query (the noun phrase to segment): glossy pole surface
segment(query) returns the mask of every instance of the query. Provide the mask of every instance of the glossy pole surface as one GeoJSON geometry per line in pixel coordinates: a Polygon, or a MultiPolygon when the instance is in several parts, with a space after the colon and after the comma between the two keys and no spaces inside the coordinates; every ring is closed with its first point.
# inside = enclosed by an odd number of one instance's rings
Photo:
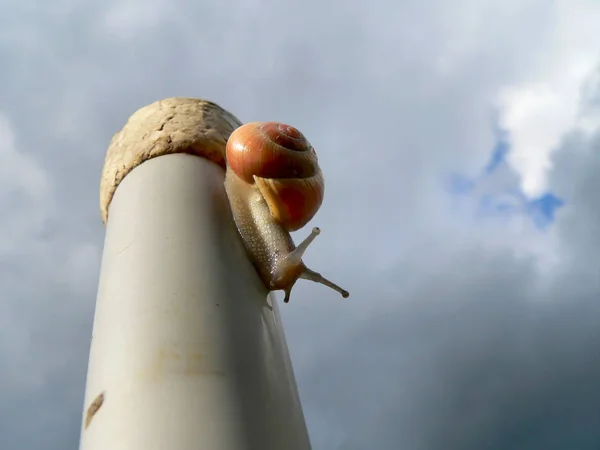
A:
{"type": "Polygon", "coordinates": [[[310,444],[277,305],[266,290],[248,259],[232,219],[223,184],[224,172],[219,166],[201,157],[184,154],[172,154],[151,159],[134,168],[120,183],[111,201],[100,276],[81,432],[80,450],[309,450],[310,444]]]}

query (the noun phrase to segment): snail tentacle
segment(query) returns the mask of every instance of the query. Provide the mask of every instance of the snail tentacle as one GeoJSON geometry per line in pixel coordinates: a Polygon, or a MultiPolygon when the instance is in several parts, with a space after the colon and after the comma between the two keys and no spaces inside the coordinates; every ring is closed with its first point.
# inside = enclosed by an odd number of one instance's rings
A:
{"type": "MultiPolygon", "coordinates": [[[[349,296],[348,292],[324,277],[321,274],[314,271],[305,266],[302,261],[302,257],[307,248],[320,233],[320,229],[318,227],[314,227],[308,237],[306,238],[282,260],[276,269],[275,277],[277,277],[280,272],[284,272],[300,264],[303,268],[303,270],[298,277],[301,278],[325,285],[338,292],[345,298],[349,296]]],[[[285,289],[285,294],[284,303],[288,303],[292,286],[290,286],[289,290],[285,289]]]]}

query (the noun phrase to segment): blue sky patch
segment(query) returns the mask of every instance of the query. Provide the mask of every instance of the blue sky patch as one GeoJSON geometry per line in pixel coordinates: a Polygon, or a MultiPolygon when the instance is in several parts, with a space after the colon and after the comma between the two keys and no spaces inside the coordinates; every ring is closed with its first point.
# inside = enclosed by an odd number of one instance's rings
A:
{"type": "Polygon", "coordinates": [[[451,194],[461,197],[468,197],[476,201],[476,205],[474,213],[475,217],[493,217],[506,220],[520,215],[529,217],[535,226],[542,230],[547,228],[555,221],[557,209],[565,205],[564,201],[551,192],[547,192],[535,198],[528,198],[521,189],[519,176],[508,164],[506,159],[510,151],[510,146],[505,133],[500,130],[496,130],[498,141],[493,149],[489,160],[479,175],[472,177],[459,173],[450,173],[448,188],[451,194]]]}

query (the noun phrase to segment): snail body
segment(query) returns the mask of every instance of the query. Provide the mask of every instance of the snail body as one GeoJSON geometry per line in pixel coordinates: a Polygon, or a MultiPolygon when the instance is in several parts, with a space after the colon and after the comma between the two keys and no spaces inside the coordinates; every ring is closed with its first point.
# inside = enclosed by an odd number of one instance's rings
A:
{"type": "Polygon", "coordinates": [[[305,250],[320,232],[319,228],[313,228],[309,236],[296,246],[289,232],[298,230],[309,222],[322,204],[324,193],[324,179],[314,150],[306,138],[294,127],[272,122],[264,123],[256,122],[241,126],[232,133],[227,142],[225,187],[229,200],[233,217],[247,251],[262,280],[270,290],[285,290],[284,303],[289,302],[291,290],[298,279],[302,278],[323,284],[337,291],[345,298],[349,296],[348,292],[307,267],[301,260],[305,250]]]}

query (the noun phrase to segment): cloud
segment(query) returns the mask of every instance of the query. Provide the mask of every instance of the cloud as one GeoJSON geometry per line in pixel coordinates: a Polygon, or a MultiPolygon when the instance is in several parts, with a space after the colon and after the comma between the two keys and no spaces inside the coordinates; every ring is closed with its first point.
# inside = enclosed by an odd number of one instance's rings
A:
{"type": "Polygon", "coordinates": [[[82,253],[81,243],[69,237],[52,232],[60,215],[65,213],[55,195],[55,186],[51,176],[34,156],[21,150],[19,141],[7,116],[0,113],[0,178],[1,182],[0,203],[3,213],[0,219],[0,282],[3,292],[0,304],[0,375],[3,387],[0,391],[0,431],[7,444],[27,448],[40,448],[46,445],[59,449],[66,436],[76,434],[68,429],[79,417],[81,379],[84,374],[81,363],[87,352],[87,341],[81,339],[89,330],[89,322],[80,320],[82,311],[91,312],[90,302],[82,302],[75,296],[81,292],[88,294],[92,291],[91,285],[96,277],[98,252],[82,253]],[[76,272],[64,264],[74,258],[78,259],[76,272]],[[36,433],[31,432],[31,423],[35,424],[36,433]],[[73,322],[71,316],[80,319],[73,322]]]}
{"type": "Polygon", "coordinates": [[[546,186],[551,153],[559,147],[562,136],[573,129],[581,129],[591,133],[597,129],[600,117],[597,113],[581,110],[581,89],[597,73],[598,64],[597,51],[600,41],[594,24],[600,19],[600,10],[594,2],[579,0],[575,2],[558,1],[554,10],[555,20],[552,36],[551,51],[534,55],[529,71],[520,82],[505,86],[499,91],[497,102],[501,112],[500,123],[509,133],[513,150],[511,163],[523,177],[523,190],[530,196],[539,195],[546,186]]]}
{"type": "Polygon", "coordinates": [[[176,11],[172,3],[165,1],[154,1],[151,6],[146,2],[138,0],[129,0],[107,5],[108,9],[104,14],[101,31],[122,40],[127,41],[139,36],[143,33],[151,32],[162,24],[170,22],[170,19],[175,15],[176,11]]]}
{"type": "Polygon", "coordinates": [[[414,449],[562,449],[566,448],[595,449],[600,443],[598,432],[600,391],[596,381],[600,373],[600,357],[590,349],[597,347],[600,337],[597,325],[600,315],[598,270],[600,263],[595,247],[590,245],[599,231],[600,205],[596,196],[600,163],[600,133],[589,139],[574,139],[557,150],[556,170],[550,184],[557,189],[567,180],[577,180],[564,213],[551,230],[560,237],[560,261],[549,270],[539,265],[540,254],[516,255],[508,245],[490,246],[478,235],[447,234],[416,254],[406,255],[396,267],[382,274],[358,294],[374,307],[351,305],[355,321],[341,325],[334,312],[319,321],[333,329],[325,341],[304,334],[303,346],[313,350],[313,357],[301,370],[302,389],[310,423],[323,448],[350,450],[376,447],[383,449],[405,448],[414,449]]]}
{"type": "Polygon", "coordinates": [[[459,173],[453,173],[448,178],[448,191],[455,196],[467,197],[474,214],[481,217],[499,219],[506,221],[512,221],[526,217],[540,230],[547,229],[555,220],[557,210],[564,205],[564,201],[551,192],[544,192],[533,198],[528,198],[527,194],[523,192],[519,176],[507,162],[511,150],[508,142],[499,136],[499,140],[493,150],[489,161],[477,177],[469,177],[459,173]]]}
{"type": "Polygon", "coordinates": [[[247,120],[279,120],[297,125],[317,148],[328,186],[323,208],[313,220],[324,232],[307,253],[306,262],[352,291],[347,302],[311,283],[298,283],[294,301],[281,311],[315,450],[376,448],[437,449],[521,448],[525,449],[598,448],[598,297],[600,210],[596,199],[599,145],[594,122],[598,109],[598,59],[595,55],[597,7],[592,2],[488,1],[372,3],[307,1],[297,6],[241,0],[215,4],[179,1],[165,11],[163,3],[63,1],[49,5],[7,4],[0,18],[0,75],[5,82],[0,90],[0,171],[2,178],[0,233],[1,287],[0,326],[0,434],[12,449],[69,449],[77,446],[103,228],[98,213],[98,179],[108,141],[134,110],[157,99],[177,95],[207,97],[247,120]],[[443,183],[449,172],[461,173],[464,195],[450,197],[443,183]],[[481,199],[492,194],[491,208],[481,214],[481,199]],[[550,223],[542,234],[533,219],[550,223]]]}
{"type": "Polygon", "coordinates": [[[43,230],[45,218],[51,213],[53,196],[51,192],[52,186],[46,173],[34,158],[17,150],[14,132],[8,118],[0,111],[0,157],[2,161],[0,168],[0,178],[2,185],[0,192],[0,203],[4,208],[5,213],[0,220],[0,228],[5,231],[0,239],[0,254],[7,257],[13,256],[22,250],[17,245],[22,242],[27,243],[28,237],[43,230]]]}

